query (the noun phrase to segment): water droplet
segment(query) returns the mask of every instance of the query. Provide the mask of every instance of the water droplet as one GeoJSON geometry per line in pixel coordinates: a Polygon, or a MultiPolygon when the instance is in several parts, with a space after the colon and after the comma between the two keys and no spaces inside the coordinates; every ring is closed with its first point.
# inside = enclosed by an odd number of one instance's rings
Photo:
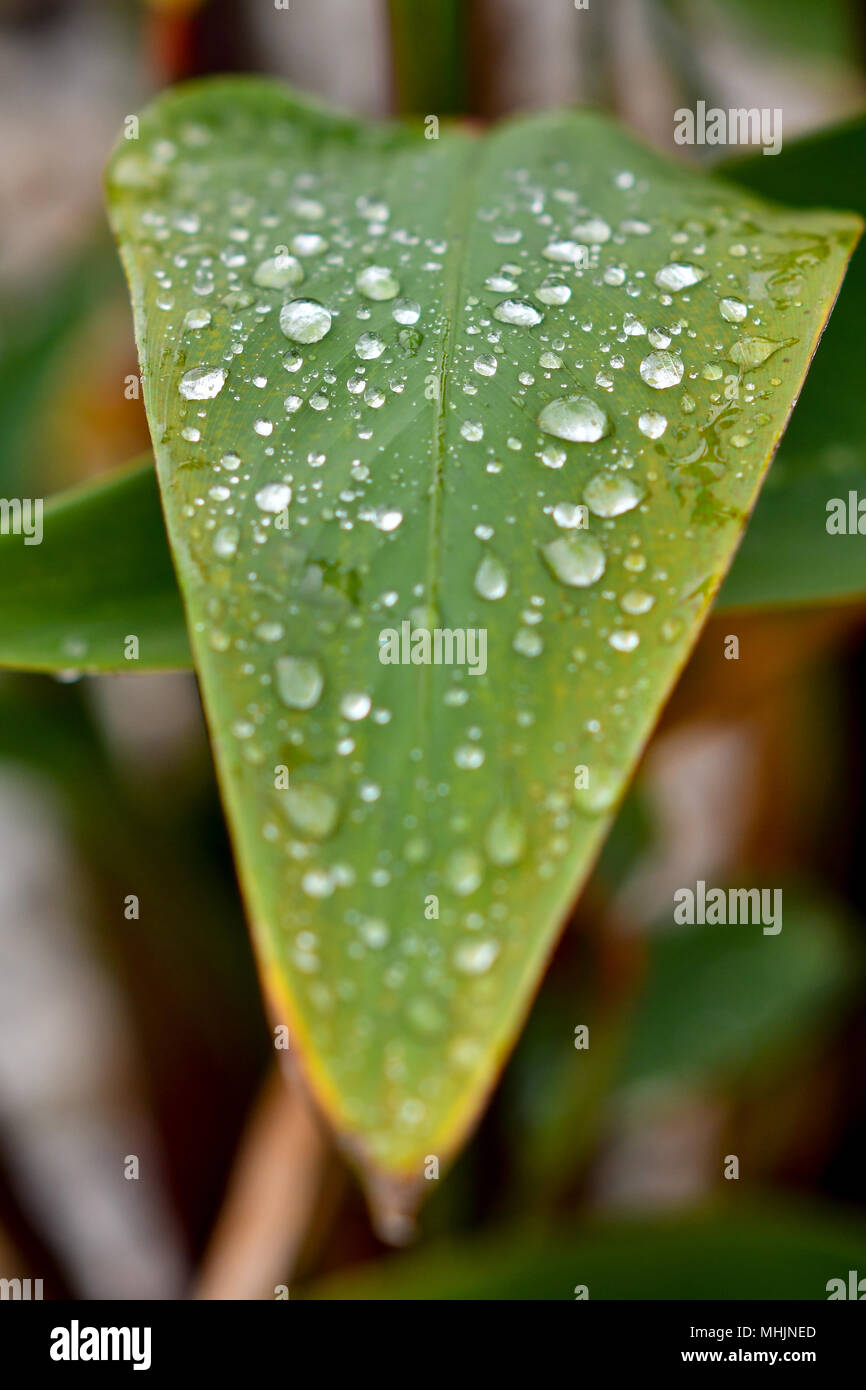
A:
{"type": "Polygon", "coordinates": [[[653,607],[655,600],[653,595],[644,591],[636,589],[627,591],[620,600],[620,606],[623,611],[634,616],[641,615],[647,612],[653,607]]]}
{"type": "Polygon", "coordinates": [[[399,293],[400,285],[389,268],[376,265],[372,265],[367,267],[359,273],[356,279],[356,287],[360,293],[369,299],[376,301],[383,301],[392,299],[399,293]]]}
{"type": "Polygon", "coordinates": [[[297,786],[292,786],[280,793],[282,808],[293,826],[303,835],[315,839],[324,839],[333,832],[339,818],[339,806],[335,797],[324,788],[312,783],[307,783],[297,786]]]}
{"type": "Polygon", "coordinates": [[[615,517],[631,510],[638,505],[644,496],[643,490],[628,476],[621,474],[598,473],[584,487],[584,498],[591,511],[597,516],[605,518],[615,517]]]}
{"type": "Polygon", "coordinates": [[[610,239],[611,233],[611,228],[605,221],[599,218],[591,218],[573,227],[573,234],[583,242],[594,245],[606,243],[610,239]]]}
{"type": "Polygon", "coordinates": [[[397,300],[392,309],[392,315],[396,322],[402,325],[411,325],[417,323],[421,312],[420,305],[415,301],[409,298],[403,298],[397,300]]]}
{"type": "Polygon", "coordinates": [[[585,525],[586,515],[586,508],[579,504],[564,502],[555,504],[552,515],[555,523],[563,529],[574,529],[585,525]]]}
{"type": "Polygon", "coordinates": [[[743,337],[734,343],[727,354],[727,358],[742,369],[746,370],[760,365],[776,352],[783,344],[761,337],[743,337]]]}
{"type": "Polygon", "coordinates": [[[239,539],[239,533],[237,527],[227,526],[218,530],[214,536],[213,547],[215,554],[224,559],[231,559],[236,555],[239,539]]]}
{"type": "Polygon", "coordinates": [[[275,514],[282,513],[292,500],[292,488],[286,484],[278,483],[269,483],[255,493],[256,504],[262,511],[275,514]]]}
{"type": "Polygon", "coordinates": [[[574,801],[576,809],[583,814],[593,816],[604,813],[612,807],[616,799],[619,788],[619,780],[613,770],[603,766],[589,765],[589,786],[574,789],[574,801]]]}
{"type": "Polygon", "coordinates": [[[577,532],[566,537],[560,537],[544,546],[542,552],[545,561],[554,577],[560,582],[571,587],[587,587],[596,582],[604,574],[606,562],[604,551],[598,541],[584,533],[577,532]]]}
{"type": "Polygon", "coordinates": [[[223,388],[227,379],[228,373],[225,368],[200,367],[187,372],[181,378],[178,389],[180,394],[186,399],[193,400],[202,400],[215,398],[223,388]]]}
{"type": "Polygon", "coordinates": [[[747,317],[748,311],[747,305],[738,299],[734,298],[725,298],[720,301],[720,312],[722,317],[728,322],[737,323],[741,322],[747,317]]]}
{"type": "Polygon", "coordinates": [[[282,291],[301,282],[304,274],[301,264],[295,257],[285,252],[263,260],[253,274],[253,282],[258,286],[282,291]]]}
{"type": "Polygon", "coordinates": [[[286,337],[293,341],[301,343],[314,343],[324,338],[331,328],[332,316],[329,310],[319,302],[312,300],[296,299],[282,306],[279,317],[280,329],[286,337]]]}
{"type": "Polygon", "coordinates": [[[544,316],[532,305],[526,301],[512,299],[508,298],[494,308],[494,317],[499,321],[513,325],[524,327],[536,326],[542,322],[544,316]]]}
{"type": "Polygon", "coordinates": [[[316,705],[321,695],[324,684],[324,677],[318,664],[314,659],[291,656],[282,656],[275,663],[276,688],[280,699],[287,707],[297,709],[310,709],[316,705]]]}
{"type": "Polygon", "coordinates": [[[498,956],[500,949],[499,944],[492,939],[466,941],[459,944],[454,950],[454,963],[457,969],[466,974],[475,975],[482,974],[489,970],[498,956]]]}
{"type": "Polygon", "coordinates": [[[483,879],[484,865],[480,853],[471,849],[467,848],[453,851],[445,865],[444,876],[449,887],[460,896],[468,896],[478,888],[483,879]]]}
{"type": "Polygon", "coordinates": [[[373,360],[381,356],[385,349],[385,342],[374,333],[364,333],[358,339],[355,345],[355,353],[361,360],[373,360]]]}
{"type": "Polygon", "coordinates": [[[454,761],[456,766],[464,770],[473,770],[482,766],[485,760],[485,751],[476,744],[465,743],[458,746],[454,752],[454,761]]]}
{"type": "Polygon", "coordinates": [[[659,270],[654,277],[656,286],[671,292],[678,292],[695,285],[705,278],[707,271],[688,263],[670,263],[659,270]]]}
{"type": "Polygon", "coordinates": [[[340,701],[340,711],[344,718],[351,721],[358,721],[363,719],[369,714],[372,702],[368,694],[361,692],[347,692],[340,701]]]}
{"type": "Polygon", "coordinates": [[[616,629],[608,638],[609,645],[619,652],[630,652],[638,647],[640,639],[638,633],[632,630],[626,630],[616,629]]]}
{"type": "Polygon", "coordinates": [[[496,813],[488,826],[485,837],[485,848],[489,858],[495,864],[502,867],[513,865],[521,859],[525,851],[526,843],[526,831],[523,822],[511,807],[502,807],[496,813]]]}
{"type": "Polygon", "coordinates": [[[514,637],[512,644],[513,649],[522,655],[532,658],[540,655],[544,647],[543,639],[538,631],[531,627],[520,627],[514,637]]]}
{"type": "Polygon", "coordinates": [[[474,361],[473,366],[476,373],[484,377],[492,377],[496,372],[498,363],[495,354],[480,354],[474,361]]]}
{"type": "Polygon", "coordinates": [[[562,306],[570,300],[572,292],[571,287],[561,281],[547,280],[536,289],[535,294],[539,301],[548,306],[562,306]]]}
{"type": "Polygon", "coordinates": [[[684,369],[681,359],[674,354],[664,351],[655,351],[647,356],[640,364],[640,374],[645,383],[655,389],[665,389],[675,386],[682,380],[684,369]]]}
{"type": "Polygon", "coordinates": [[[504,597],[508,590],[508,574],[502,563],[495,555],[488,551],[483,557],[477,569],[474,581],[475,591],[483,598],[489,600],[496,600],[504,597]]]}
{"type": "Polygon", "coordinates": [[[640,414],[638,421],[638,427],[645,436],[651,439],[657,439],[664,433],[668,423],[667,418],[659,412],[650,411],[640,414]]]}
{"type": "Polygon", "coordinates": [[[541,410],[537,423],[543,431],[556,437],[575,442],[596,442],[609,433],[610,427],[607,413],[588,396],[579,394],[552,401],[541,410]]]}

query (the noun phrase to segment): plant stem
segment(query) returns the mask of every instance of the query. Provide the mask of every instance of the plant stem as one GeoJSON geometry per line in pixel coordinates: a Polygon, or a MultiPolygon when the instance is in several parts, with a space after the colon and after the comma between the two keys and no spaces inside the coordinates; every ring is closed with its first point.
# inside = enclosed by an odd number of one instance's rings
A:
{"type": "Polygon", "coordinates": [[[464,0],[389,0],[391,43],[398,111],[402,114],[443,116],[462,114],[466,108],[467,79],[465,5],[464,0]]]}

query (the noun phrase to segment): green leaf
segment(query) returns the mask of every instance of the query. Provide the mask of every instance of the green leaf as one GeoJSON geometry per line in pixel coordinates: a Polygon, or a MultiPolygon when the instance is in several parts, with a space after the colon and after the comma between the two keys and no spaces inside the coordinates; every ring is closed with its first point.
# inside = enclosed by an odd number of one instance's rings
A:
{"type": "Polygon", "coordinates": [[[327,112],[266,81],[222,80],[171,91],[142,116],[140,142],[120,146],[109,169],[110,209],[130,281],[158,472],[241,877],[267,991],[321,1103],[366,1167],[381,1200],[397,1204],[422,1187],[425,1154],[447,1158],[462,1143],[514,1039],[562,922],[590,867],[633,766],[706,614],[803,376],[858,228],[852,217],[788,213],[666,162],[593,113],[554,113],[508,123],[484,138],[449,130],[437,141],[398,126],[367,125],[327,112]],[[381,633],[417,629],[485,630],[487,664],[383,664],[381,633]],[[808,286],[795,304],[769,303],[741,326],[722,316],[719,301],[746,296],[749,275],[786,275],[795,267],[808,286]]]}
{"type": "Polygon", "coordinates": [[[298,1296],[325,1300],[574,1300],[576,1285],[588,1286],[589,1299],[728,1300],[825,1300],[830,1279],[847,1281],[850,1268],[862,1270],[866,1256],[866,1228],[839,1212],[774,1203],[767,1209],[751,1202],[734,1210],[721,1205],[680,1215],[634,1220],[595,1218],[566,1233],[543,1228],[421,1251],[321,1282],[298,1296]]]}
{"type": "Polygon", "coordinates": [[[805,1037],[813,1037],[857,977],[863,964],[852,945],[852,935],[830,904],[788,887],[784,888],[782,930],[769,941],[759,926],[737,925],[670,928],[652,937],[649,975],[632,1023],[620,1081],[623,1086],[695,1084],[728,1079],[782,1054],[789,1062],[791,1049],[805,1037]]]}
{"type": "Polygon", "coordinates": [[[176,582],[168,550],[152,465],[131,467],[48,500],[43,508],[41,544],[29,544],[24,534],[0,534],[0,592],[9,597],[0,608],[0,666],[51,671],[73,668],[89,672],[171,669],[190,665],[189,649],[176,582]],[[138,659],[131,657],[127,638],[138,638],[138,659]]]}
{"type": "MultiPolygon", "coordinates": [[[[861,247],[854,255],[839,302],[833,314],[770,475],[730,575],[721,592],[720,604],[730,607],[854,600],[866,598],[866,551],[861,534],[828,534],[828,504],[833,498],[848,501],[849,491],[866,500],[866,405],[861,380],[863,325],[866,320],[866,255],[861,247]]],[[[866,159],[866,117],[787,145],[774,157],[756,156],[723,164],[721,172],[752,190],[796,204],[817,204],[847,208],[866,215],[866,191],[859,173],[866,159]]]]}

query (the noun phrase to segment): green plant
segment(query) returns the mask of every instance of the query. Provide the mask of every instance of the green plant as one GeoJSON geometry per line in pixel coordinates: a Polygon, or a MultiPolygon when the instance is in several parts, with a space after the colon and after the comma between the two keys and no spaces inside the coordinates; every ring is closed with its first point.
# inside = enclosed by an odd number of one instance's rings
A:
{"type": "MultiPolygon", "coordinates": [[[[392,1232],[420,1194],[427,1155],[446,1161],[461,1145],[516,1036],[562,921],[591,867],[634,767],[726,572],[835,297],[860,224],[849,214],[794,212],[656,157],[607,120],[589,113],[556,113],[509,123],[487,136],[352,122],[265,82],[238,79],[170,91],[143,116],[139,142],[121,142],[109,169],[109,206],[131,284],[147,406],[167,527],[265,990],[277,1025],[286,1024],[315,1094],[356,1156],[392,1232]],[[382,664],[379,635],[407,623],[416,631],[486,632],[486,665],[382,664]]],[[[4,542],[0,570],[19,598],[0,619],[0,651],[6,664],[39,669],[123,670],[125,636],[136,635],[142,663],[158,668],[186,662],[186,644],[147,467],[57,502],[38,570],[4,542]],[[133,576],[120,591],[108,575],[133,576]]],[[[765,597],[746,579],[736,598],[765,597]]]]}

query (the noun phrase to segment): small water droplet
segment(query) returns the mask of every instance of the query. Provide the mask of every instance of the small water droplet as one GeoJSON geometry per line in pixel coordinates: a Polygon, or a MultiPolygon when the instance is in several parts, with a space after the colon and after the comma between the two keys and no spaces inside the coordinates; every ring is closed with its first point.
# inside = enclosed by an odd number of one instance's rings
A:
{"type": "Polygon", "coordinates": [[[532,305],[526,301],[512,299],[508,298],[494,308],[494,316],[497,320],[509,324],[524,327],[536,326],[542,322],[544,316],[532,305]]]}
{"type": "Polygon", "coordinates": [[[275,665],[276,688],[280,699],[287,707],[297,709],[311,709],[317,704],[324,686],[324,677],[318,664],[314,659],[291,656],[279,657],[275,665]]]}
{"type": "Polygon", "coordinates": [[[654,277],[655,283],[658,287],[671,292],[678,292],[693,286],[706,277],[706,271],[692,264],[675,262],[662,267],[654,277]]]}
{"type": "Polygon", "coordinates": [[[477,569],[474,581],[475,590],[482,598],[493,601],[504,597],[508,591],[508,575],[504,566],[496,556],[488,551],[483,557],[477,569]]]}
{"type": "Polygon", "coordinates": [[[400,285],[389,268],[377,265],[371,265],[362,270],[356,278],[356,287],[360,293],[369,299],[376,301],[384,301],[392,299],[399,294],[400,285]]]}
{"type": "Polygon", "coordinates": [[[597,516],[605,518],[615,517],[631,510],[638,505],[645,495],[643,491],[628,475],[599,473],[589,480],[584,489],[584,498],[591,511],[597,516]]]}
{"type": "Polygon", "coordinates": [[[485,838],[485,849],[491,861],[498,866],[505,867],[515,864],[523,857],[526,845],[526,829],[521,819],[512,808],[507,806],[499,809],[487,827],[485,838]]]}
{"type": "Polygon", "coordinates": [[[659,412],[650,411],[641,413],[638,419],[638,427],[645,436],[651,439],[657,439],[664,433],[668,423],[667,418],[659,412]]]}
{"type": "Polygon", "coordinates": [[[227,379],[228,373],[226,369],[221,367],[217,368],[201,367],[187,372],[181,377],[178,388],[179,392],[185,399],[194,400],[203,400],[215,398],[223,388],[227,379]]]}
{"type": "Polygon", "coordinates": [[[280,253],[261,262],[253,274],[253,282],[258,286],[278,290],[283,290],[300,283],[304,275],[303,268],[297,259],[287,253],[280,253]]]}
{"type": "Polygon", "coordinates": [[[577,532],[568,536],[558,538],[543,547],[542,554],[553,576],[560,582],[570,587],[587,587],[596,582],[604,574],[606,563],[605,554],[599,542],[587,534],[577,532]]]}

